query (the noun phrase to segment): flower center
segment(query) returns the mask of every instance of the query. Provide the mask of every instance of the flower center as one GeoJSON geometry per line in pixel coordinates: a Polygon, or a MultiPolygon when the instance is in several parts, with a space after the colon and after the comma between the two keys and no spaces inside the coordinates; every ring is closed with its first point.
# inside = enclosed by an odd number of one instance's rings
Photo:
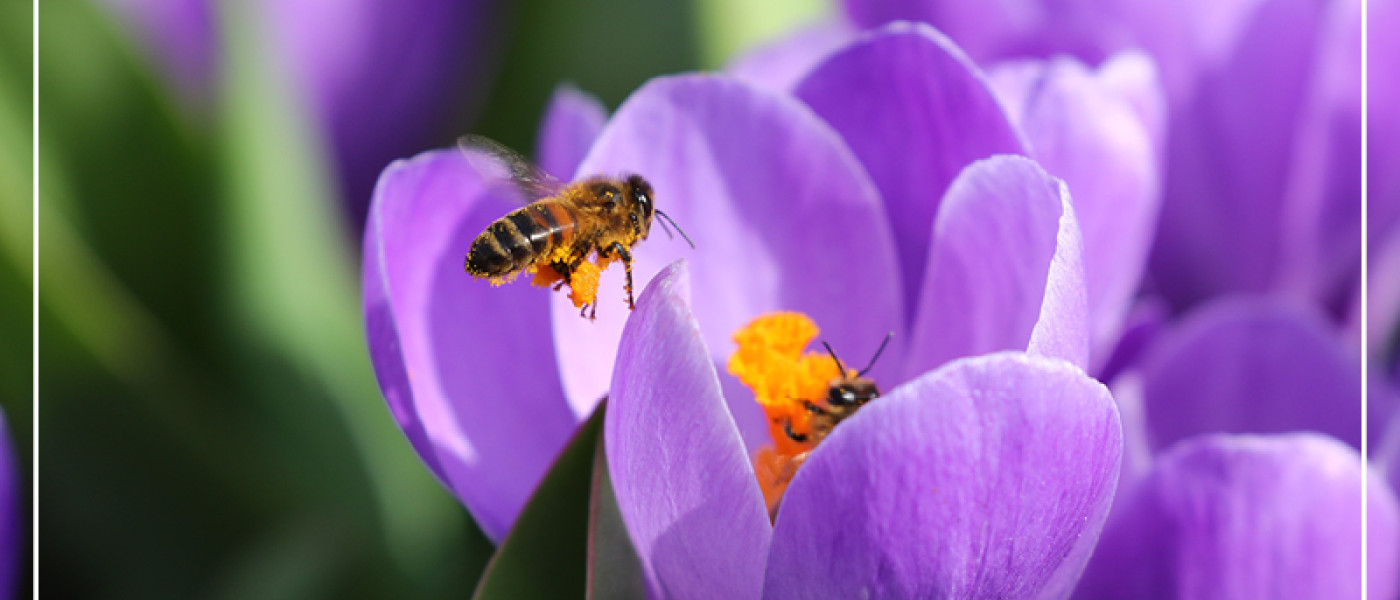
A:
{"type": "Polygon", "coordinates": [[[727,370],[752,390],[768,419],[773,445],[760,448],[754,455],[755,471],[770,512],[773,517],[788,484],[806,457],[837,424],[878,393],[871,381],[861,378],[856,371],[846,369],[831,355],[813,351],[803,352],[819,333],[815,323],[804,314],[792,312],[778,312],[760,316],[736,332],[733,338],[739,347],[728,361],[727,370]]]}

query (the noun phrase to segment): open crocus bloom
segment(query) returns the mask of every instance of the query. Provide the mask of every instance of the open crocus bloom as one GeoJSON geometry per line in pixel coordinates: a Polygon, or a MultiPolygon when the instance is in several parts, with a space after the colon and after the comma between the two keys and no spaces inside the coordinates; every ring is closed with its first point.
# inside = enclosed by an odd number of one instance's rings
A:
{"type": "Polygon", "coordinates": [[[956,360],[896,387],[841,424],[811,455],[790,486],[775,523],[770,526],[764,501],[735,424],[721,397],[721,386],[698,325],[684,298],[689,295],[684,271],[677,265],[667,268],[649,285],[623,335],[604,430],[607,460],[620,512],[638,553],[653,598],[942,597],[1064,597],[1076,582],[1106,516],[1116,483],[1122,440],[1116,408],[1106,389],[1069,362],[1016,351],[956,360]]]}
{"type": "MultiPolygon", "coordinates": [[[[896,335],[870,376],[881,382],[904,382],[955,358],[1006,350],[1029,351],[1087,368],[1089,344],[1081,237],[1066,187],[1026,157],[993,154],[1018,147],[1015,129],[975,68],[945,39],[923,26],[874,32],[832,58],[834,63],[810,77],[807,101],[720,75],[688,75],[652,80],[624,103],[587,149],[570,144],[590,136],[544,132],[543,140],[559,140],[564,155],[584,156],[576,175],[641,173],[655,186],[656,204],[686,229],[698,248],[657,235],[636,245],[634,271],[639,287],[677,257],[687,257],[694,286],[692,302],[713,365],[725,363],[733,331],[760,313],[799,310],[823,325],[824,339],[850,356],[871,356],[887,332],[896,335]],[[871,93],[868,113],[880,117],[865,133],[856,114],[825,119],[810,107],[827,95],[847,95],[843,80],[878,71],[886,93],[871,93]],[[878,150],[891,139],[889,110],[930,125],[925,139],[895,155],[878,150]],[[905,164],[937,165],[922,172],[905,164]]],[[[458,151],[448,149],[392,164],[380,179],[365,236],[364,289],[371,356],[391,410],[426,463],[467,506],[490,537],[499,540],[576,423],[609,391],[626,311],[620,268],[602,274],[597,322],[580,319],[569,298],[520,283],[494,288],[460,272],[473,236],[514,207],[496,182],[484,180],[458,151]]],[[[727,376],[725,395],[745,443],[753,449],[769,440],[766,422],[747,389],[727,376]]],[[[563,94],[555,110],[590,114],[589,104],[563,94]]],[[[549,118],[549,122],[587,124],[588,118],[549,118]]]]}

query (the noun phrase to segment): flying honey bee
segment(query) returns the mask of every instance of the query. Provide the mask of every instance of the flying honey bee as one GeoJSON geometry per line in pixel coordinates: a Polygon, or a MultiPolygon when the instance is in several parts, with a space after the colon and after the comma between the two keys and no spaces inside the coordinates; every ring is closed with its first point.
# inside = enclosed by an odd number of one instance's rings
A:
{"type": "MultiPolygon", "coordinates": [[[[693,249],[694,244],[669,216],[654,207],[652,186],[640,175],[628,174],[620,178],[597,175],[566,184],[559,181],[510,148],[482,136],[469,135],[459,139],[458,146],[470,156],[478,152],[497,161],[507,169],[509,178],[531,202],[495,221],[474,240],[465,259],[466,273],[499,282],[522,272],[533,271],[559,276],[555,291],[566,284],[573,288],[575,275],[592,254],[596,253],[598,264],[605,267],[612,259],[622,260],[626,272],[625,290],[629,309],[634,309],[631,249],[649,236],[653,214],[659,215],[673,226],[693,249]]],[[[579,306],[591,320],[596,315],[596,300],[579,306]]],[[[664,221],[661,228],[671,235],[664,221]]]]}

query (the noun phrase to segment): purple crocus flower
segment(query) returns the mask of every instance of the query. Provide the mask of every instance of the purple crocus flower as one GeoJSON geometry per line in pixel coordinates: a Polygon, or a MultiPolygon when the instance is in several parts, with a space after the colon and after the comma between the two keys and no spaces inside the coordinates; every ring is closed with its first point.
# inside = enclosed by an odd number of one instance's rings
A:
{"type": "MultiPolygon", "coordinates": [[[[252,22],[273,56],[268,65],[280,67],[320,133],[337,169],[341,191],[358,232],[376,177],[386,163],[428,143],[442,125],[463,108],[462,99],[485,99],[480,89],[491,76],[485,61],[495,41],[487,26],[495,3],[488,0],[334,1],[314,0],[239,3],[239,10],[253,11],[252,22]]],[[[177,90],[197,107],[208,100],[220,76],[222,49],[219,6],[207,0],[102,0],[134,28],[156,62],[167,69],[177,90]]]]}
{"type": "Polygon", "coordinates": [[[678,264],[662,272],[646,290],[623,335],[604,432],[609,471],[622,517],[639,555],[650,594],[656,598],[955,597],[1064,597],[1078,578],[1112,498],[1122,443],[1116,410],[1105,388],[1068,362],[1014,351],[956,360],[894,389],[837,427],[799,470],[772,525],[738,431],[722,400],[721,387],[697,321],[683,298],[692,294],[678,264]]]}
{"type": "MultiPolygon", "coordinates": [[[[923,229],[902,225],[915,240],[904,240],[891,229],[890,211],[924,209],[890,208],[843,137],[798,99],[720,76],[685,76],[655,80],[636,92],[608,122],[576,173],[642,172],[657,189],[657,202],[697,240],[698,250],[659,238],[646,241],[636,252],[635,278],[646,282],[679,255],[689,259],[696,292],[694,306],[714,364],[726,360],[731,333],[758,314],[782,309],[803,311],[823,326],[824,338],[845,354],[870,356],[887,331],[898,335],[871,375],[892,385],[959,357],[1027,348],[1087,367],[1086,296],[1077,221],[1064,188],[1029,159],[1007,156],[978,161],[965,138],[986,131],[1014,145],[1014,129],[977,72],[946,41],[923,28],[899,28],[873,36],[847,51],[832,78],[877,68],[890,78],[906,71],[923,96],[898,109],[939,126],[945,134],[899,159],[963,165],[948,176],[937,221],[930,212],[923,229]],[[917,273],[902,273],[896,246],[923,249],[917,273]],[[902,55],[889,49],[913,49],[912,60],[937,70],[883,64],[902,55]]],[[[371,352],[391,409],[424,459],[470,509],[489,536],[499,539],[574,424],[609,390],[626,311],[621,302],[621,273],[604,273],[597,322],[584,321],[564,297],[519,285],[493,289],[456,271],[475,234],[512,207],[453,150],[393,165],[381,178],[366,234],[365,293],[371,352]]],[[[726,398],[750,449],[767,440],[765,421],[747,389],[726,376],[726,398]]]]}

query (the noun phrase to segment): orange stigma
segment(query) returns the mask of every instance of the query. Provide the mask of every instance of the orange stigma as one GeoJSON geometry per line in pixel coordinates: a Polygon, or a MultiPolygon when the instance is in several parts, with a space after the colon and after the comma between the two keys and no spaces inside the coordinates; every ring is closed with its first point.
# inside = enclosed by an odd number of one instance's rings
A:
{"type": "Polygon", "coordinates": [[[832,380],[844,375],[853,376],[854,372],[842,374],[829,354],[804,351],[819,333],[816,324],[804,314],[792,312],[777,312],[760,316],[736,332],[733,338],[739,347],[728,360],[727,370],[751,389],[768,419],[773,446],[759,449],[754,456],[755,471],[772,515],[788,483],[805,457],[817,445],[810,434],[813,414],[807,404],[822,404],[832,380]]]}

